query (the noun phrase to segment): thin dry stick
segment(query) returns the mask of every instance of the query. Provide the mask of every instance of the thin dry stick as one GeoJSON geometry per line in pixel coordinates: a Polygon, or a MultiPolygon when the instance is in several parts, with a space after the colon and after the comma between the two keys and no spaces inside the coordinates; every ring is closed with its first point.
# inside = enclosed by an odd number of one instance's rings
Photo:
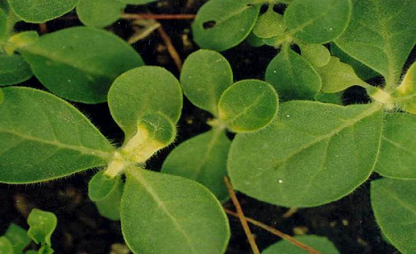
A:
{"type": "Polygon", "coordinates": [[[180,72],[182,68],[182,61],[176,49],[173,45],[171,39],[165,31],[162,26],[158,26],[158,31],[160,35],[165,43],[167,47],[167,49],[174,62],[180,72]]]}
{"type": "Polygon", "coordinates": [[[238,200],[231,184],[228,178],[225,176],[224,178],[225,184],[227,188],[233,203],[236,208],[237,212],[236,214],[238,218],[239,218],[250,245],[252,250],[254,254],[260,254],[260,252],[255,241],[250,229],[247,221],[240,204],[238,200]]]}
{"type": "MultiPolygon", "coordinates": [[[[320,254],[322,253],[310,247],[290,236],[270,226],[264,224],[251,218],[247,217],[246,216],[246,220],[252,224],[261,228],[273,234],[278,236],[292,244],[297,246],[307,251],[312,254],[320,254]]],[[[228,209],[224,208],[225,212],[235,217],[239,218],[239,214],[228,209]]]]}
{"type": "Polygon", "coordinates": [[[190,20],[195,19],[195,16],[197,15],[191,14],[139,14],[127,13],[123,13],[121,16],[122,19],[128,19],[126,20],[133,19],[145,19],[164,20],[190,20]]]}

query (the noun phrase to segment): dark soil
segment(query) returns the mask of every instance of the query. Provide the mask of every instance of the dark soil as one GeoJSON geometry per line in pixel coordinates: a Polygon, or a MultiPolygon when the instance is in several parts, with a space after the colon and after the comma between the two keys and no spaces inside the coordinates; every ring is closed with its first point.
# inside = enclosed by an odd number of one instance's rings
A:
{"type": "MultiPolygon", "coordinates": [[[[96,171],[90,170],[71,177],[43,184],[19,186],[13,185],[0,185],[0,236],[12,222],[26,228],[26,218],[30,210],[34,207],[54,212],[58,218],[58,227],[52,238],[53,246],[57,253],[75,253],[79,254],[110,253],[111,246],[116,243],[124,244],[119,222],[113,222],[101,217],[87,195],[87,183],[96,171]]],[[[288,209],[271,205],[257,201],[242,194],[237,194],[247,216],[274,227],[288,234],[315,234],[328,237],[342,253],[398,253],[393,247],[383,241],[370,205],[368,182],[348,196],[336,202],[316,208],[300,209],[287,219],[282,216],[288,209]]],[[[276,50],[270,47],[253,48],[245,42],[237,47],[223,53],[233,67],[235,80],[250,78],[262,79],[267,65],[276,54],[276,50]]],[[[148,65],[158,65],[166,68],[178,76],[178,71],[158,33],[154,32],[148,38],[133,45],[148,65]]],[[[179,124],[179,137],[175,145],[191,137],[209,130],[206,121],[210,115],[185,101],[183,114],[179,124]]],[[[76,106],[92,120],[106,136],[117,143],[121,143],[123,134],[110,116],[107,104],[92,105],[76,104],[76,106]]],[[[191,21],[178,21],[171,20],[160,22],[171,38],[182,59],[199,48],[192,41],[190,30],[191,21]]],[[[130,7],[125,12],[136,13],[195,13],[205,1],[199,0],[166,0],[143,7],[130,7]]],[[[251,253],[246,237],[237,219],[230,217],[232,236],[227,253],[251,253]]],[[[251,226],[258,245],[261,250],[280,239],[264,230],[251,226]]],[[[133,33],[128,21],[121,21],[108,28],[125,39],[133,33]]],[[[81,24],[76,20],[67,20],[61,19],[47,23],[48,32],[81,24]]],[[[363,91],[357,88],[347,90],[344,99],[346,103],[366,101],[363,91]]],[[[164,159],[174,145],[160,153],[147,164],[151,170],[159,170],[164,159]]],[[[36,79],[32,79],[23,85],[44,89],[36,79]]],[[[38,29],[38,26],[23,24],[18,24],[17,29],[22,30],[38,29]]],[[[229,209],[235,210],[230,202],[224,205],[229,209]]],[[[382,81],[376,79],[373,83],[378,84],[382,81]]],[[[75,16],[74,12],[65,16],[75,16]]],[[[378,178],[375,174],[372,178],[378,178]]]]}

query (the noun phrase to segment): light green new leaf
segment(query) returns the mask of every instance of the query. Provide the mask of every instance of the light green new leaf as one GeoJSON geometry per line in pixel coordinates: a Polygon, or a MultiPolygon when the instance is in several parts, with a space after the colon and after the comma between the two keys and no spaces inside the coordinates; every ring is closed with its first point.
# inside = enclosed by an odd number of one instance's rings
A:
{"type": "Polygon", "coordinates": [[[36,89],[15,87],[3,88],[4,96],[4,102],[0,106],[0,154],[0,182],[11,183],[27,183],[51,180],[70,175],[74,173],[94,167],[105,165],[114,149],[102,134],[77,110],[70,104],[48,93],[36,89]]]}
{"type": "Polygon", "coordinates": [[[407,72],[402,82],[394,91],[392,95],[395,100],[397,105],[405,111],[412,113],[412,114],[416,114],[416,63],[413,63],[412,65],[407,72]]]}
{"type": "Polygon", "coordinates": [[[16,15],[24,21],[31,23],[42,23],[53,19],[59,17],[72,10],[77,4],[79,0],[8,0],[10,6],[16,15]]]}
{"type": "Polygon", "coordinates": [[[307,44],[301,43],[297,45],[300,47],[301,51],[301,55],[307,60],[315,67],[320,67],[328,64],[330,60],[331,56],[329,50],[324,46],[320,44],[307,44]]]}
{"type": "Polygon", "coordinates": [[[116,0],[114,1],[120,2],[125,4],[138,5],[142,5],[147,4],[152,2],[156,2],[158,0],[116,0]]]}
{"type": "Polygon", "coordinates": [[[331,42],[330,45],[330,50],[332,55],[339,58],[342,62],[348,64],[353,67],[354,70],[357,75],[363,80],[367,80],[374,77],[379,75],[378,73],[373,70],[369,67],[360,62],[354,58],[350,56],[343,51],[333,42],[331,42]]]}
{"type": "Polygon", "coordinates": [[[321,67],[317,67],[316,69],[320,76],[322,80],[322,86],[321,91],[325,93],[335,93],[346,89],[352,86],[361,86],[365,87],[369,85],[358,77],[355,73],[353,68],[349,65],[341,62],[338,57],[330,57],[330,60],[328,64],[321,67]]]}
{"type": "Polygon", "coordinates": [[[119,19],[121,15],[123,9],[125,8],[126,4],[121,3],[116,0],[80,0],[80,1],[76,8],[77,13],[79,18],[82,23],[88,26],[98,27],[101,28],[110,25],[119,19]]]}
{"type": "MultiPolygon", "coordinates": [[[[306,235],[304,236],[299,236],[293,237],[297,240],[322,253],[327,254],[338,254],[339,252],[331,241],[324,237],[313,235],[306,235]]],[[[292,244],[285,240],[281,240],[265,249],[261,254],[304,254],[307,252],[297,246],[292,244]]]]}
{"type": "Polygon", "coordinates": [[[416,116],[402,113],[385,114],[382,144],[380,153],[376,168],[377,172],[386,177],[404,179],[416,179],[416,142],[413,141],[416,140],[416,116]]]}
{"type": "Polygon", "coordinates": [[[1,238],[0,236],[0,254],[8,254],[13,253],[13,248],[11,244],[11,243],[7,237],[2,236],[1,238]]]}
{"type": "Polygon", "coordinates": [[[13,223],[8,227],[8,228],[4,236],[7,237],[10,242],[13,249],[12,253],[16,253],[18,254],[22,253],[25,248],[31,241],[31,240],[28,236],[26,230],[13,223]]]}
{"type": "Polygon", "coordinates": [[[352,9],[350,0],[295,0],[289,5],[284,14],[284,19],[291,35],[307,43],[322,44],[333,40],[341,34],[346,28],[350,19],[352,9]]]}
{"type": "Polygon", "coordinates": [[[124,72],[133,68],[143,65],[142,59],[138,53],[124,41],[113,34],[102,30],[92,28],[80,27],[73,27],[45,35],[40,37],[37,42],[19,50],[25,59],[30,64],[35,75],[46,87],[54,93],[64,98],[74,101],[86,103],[96,103],[105,102],[107,98],[107,93],[110,86],[114,79],[124,72]]]}
{"type": "Polygon", "coordinates": [[[416,201],[416,181],[389,179],[382,179],[371,182],[371,203],[376,220],[382,231],[391,243],[403,254],[409,254],[416,253],[416,201]]]}
{"type": "Polygon", "coordinates": [[[57,225],[57,218],[55,214],[51,212],[44,211],[34,208],[30,213],[27,220],[29,226],[29,230],[27,232],[28,236],[37,244],[42,243],[51,246],[51,237],[57,225]]]}
{"type": "Polygon", "coordinates": [[[233,75],[231,67],[228,61],[220,54],[214,51],[201,49],[191,54],[186,60],[183,67],[180,78],[181,84],[185,95],[192,103],[200,108],[208,111],[218,117],[218,102],[222,94],[233,82],[233,75]]]}
{"type": "Polygon", "coordinates": [[[22,32],[12,35],[8,40],[8,45],[4,47],[6,53],[10,54],[14,54],[14,52],[18,49],[29,45],[34,43],[38,40],[39,36],[38,32],[32,31],[24,31],[26,32],[22,32]]]}
{"type": "Polygon", "coordinates": [[[224,253],[229,239],[230,233],[227,218],[220,204],[213,194],[200,184],[186,178],[148,171],[132,167],[127,174],[127,180],[122,199],[121,212],[121,224],[124,237],[130,249],[135,253],[181,254],[185,253],[196,254],[217,254],[224,253]]]}
{"type": "Polygon", "coordinates": [[[193,36],[195,41],[200,47],[212,49],[218,51],[223,51],[237,45],[247,37],[254,26],[256,22],[260,8],[260,6],[250,4],[248,0],[210,0],[199,9],[195,20],[192,26],[193,36]]]}
{"type": "Polygon", "coordinates": [[[264,14],[260,15],[253,29],[253,34],[260,38],[268,38],[284,34],[286,27],[284,23],[283,16],[273,10],[273,6],[269,6],[267,11],[264,14]]]}
{"type": "Polygon", "coordinates": [[[37,251],[33,250],[29,250],[24,253],[26,254],[39,254],[37,251]]]}
{"type": "Polygon", "coordinates": [[[304,58],[285,46],[280,53],[270,62],[266,69],[265,80],[273,85],[279,94],[282,101],[285,101],[293,99],[313,99],[315,95],[321,90],[321,79],[319,75],[310,63],[304,58]]]}
{"type": "Polygon", "coordinates": [[[21,56],[17,55],[6,55],[0,54],[0,86],[5,86],[17,84],[21,83],[27,80],[32,77],[32,72],[30,66],[24,60],[21,56]]]}
{"type": "Polygon", "coordinates": [[[273,87],[266,82],[255,80],[244,80],[235,83],[224,92],[219,101],[219,118],[227,127],[230,130],[237,133],[242,132],[248,132],[260,130],[270,124],[277,114],[279,100],[278,95],[273,87]]]}
{"type": "Polygon", "coordinates": [[[128,71],[117,78],[111,87],[108,96],[108,100],[110,111],[117,124],[122,128],[126,135],[126,139],[129,139],[137,130],[138,121],[146,114],[159,112],[170,118],[173,123],[177,122],[180,116],[182,107],[182,93],[180,84],[176,78],[169,72],[161,67],[145,66],[128,71]]]}
{"type": "Polygon", "coordinates": [[[353,0],[353,12],[350,24],[346,30],[335,42],[341,49],[356,59],[383,75],[386,80],[388,86],[394,86],[400,76],[402,67],[408,56],[416,41],[416,19],[413,17],[416,12],[416,5],[414,0],[403,0],[398,2],[397,0],[353,0]]]}
{"type": "Polygon", "coordinates": [[[224,131],[217,129],[215,129],[190,139],[181,144],[172,151],[163,163],[162,172],[180,176],[195,180],[203,184],[212,192],[213,192],[220,201],[226,201],[228,198],[228,192],[224,183],[224,178],[227,174],[226,165],[227,157],[231,142],[226,136],[224,131]]]}
{"type": "Polygon", "coordinates": [[[379,150],[382,126],[382,105],[376,104],[343,106],[307,101],[295,101],[282,104],[279,113],[279,118],[269,127],[255,134],[238,134],[231,145],[228,162],[228,172],[235,189],[262,201],[277,205],[289,207],[309,207],[321,205],[337,200],[350,193],[367,179],[373,170],[379,150]]]}

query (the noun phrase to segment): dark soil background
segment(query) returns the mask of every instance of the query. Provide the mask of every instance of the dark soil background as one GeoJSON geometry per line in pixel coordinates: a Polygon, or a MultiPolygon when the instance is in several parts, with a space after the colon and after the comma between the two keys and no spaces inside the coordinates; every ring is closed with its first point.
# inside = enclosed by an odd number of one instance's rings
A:
{"type": "MultiPolygon", "coordinates": [[[[12,222],[27,229],[26,218],[31,209],[35,207],[54,212],[58,218],[58,226],[51,240],[56,253],[94,254],[123,253],[123,238],[121,234],[119,222],[114,222],[101,217],[87,195],[87,185],[95,170],[90,170],[64,179],[47,183],[32,185],[0,185],[0,236],[12,222]]],[[[315,234],[328,237],[342,253],[399,253],[383,240],[371,209],[369,194],[369,181],[350,195],[336,202],[315,208],[300,209],[288,218],[283,217],[288,209],[263,203],[241,194],[237,194],[247,216],[274,227],[290,235],[301,234],[315,234]]],[[[254,48],[244,42],[240,45],[223,53],[230,62],[234,72],[235,81],[250,78],[263,79],[265,69],[270,60],[276,55],[277,50],[266,46],[254,48]]],[[[185,99],[183,114],[178,125],[179,135],[177,143],[160,153],[148,163],[148,169],[159,170],[163,161],[173,147],[188,138],[207,131],[209,127],[206,122],[210,115],[194,106],[185,99]]],[[[147,65],[163,66],[179,77],[179,73],[170,56],[160,35],[155,31],[147,38],[132,45],[142,56],[147,65]]],[[[189,20],[168,20],[160,22],[183,59],[199,48],[192,41],[192,37],[189,20]]],[[[110,116],[107,104],[90,105],[76,104],[75,106],[88,116],[106,136],[117,143],[122,143],[123,134],[110,116]]],[[[205,0],[165,0],[142,7],[129,7],[125,12],[134,13],[162,13],[177,14],[182,13],[195,14],[205,0]]],[[[250,247],[238,220],[230,216],[232,235],[227,253],[251,253],[250,247]]],[[[261,229],[250,226],[260,249],[261,250],[281,239],[261,229]]],[[[126,39],[134,33],[128,21],[121,20],[107,29],[126,39]]],[[[50,32],[67,27],[82,25],[75,19],[62,18],[47,23],[47,30],[50,32]]],[[[345,104],[367,101],[364,91],[358,88],[351,88],[344,95],[345,104]]],[[[20,23],[16,26],[18,30],[38,30],[39,26],[20,23]]],[[[33,77],[22,85],[44,89],[33,77]]],[[[377,77],[371,82],[378,85],[383,81],[377,77]]],[[[233,205],[229,201],[224,207],[234,210],[233,205]]],[[[70,13],[64,17],[73,17],[76,13],[70,13]]],[[[378,178],[376,174],[371,179],[378,178]]]]}

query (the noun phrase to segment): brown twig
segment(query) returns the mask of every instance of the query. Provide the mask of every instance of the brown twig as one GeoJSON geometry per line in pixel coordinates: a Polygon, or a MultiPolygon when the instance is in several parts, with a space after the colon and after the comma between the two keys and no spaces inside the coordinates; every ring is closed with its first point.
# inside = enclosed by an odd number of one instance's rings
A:
{"type": "Polygon", "coordinates": [[[173,45],[171,39],[165,31],[162,26],[158,26],[158,31],[161,37],[165,43],[167,47],[167,49],[170,55],[174,61],[179,71],[181,71],[182,67],[183,66],[182,61],[176,49],[173,45]]]}
{"type": "MultiPolygon", "coordinates": [[[[297,246],[307,251],[312,254],[320,254],[322,253],[306,245],[292,237],[272,227],[267,225],[248,217],[245,217],[247,221],[254,225],[259,227],[273,234],[278,236],[292,244],[297,246]]],[[[235,217],[239,218],[239,214],[228,209],[224,208],[225,212],[235,217]]]]}
{"type": "Polygon", "coordinates": [[[128,19],[126,20],[135,19],[145,19],[164,20],[194,20],[196,15],[192,14],[139,14],[127,13],[123,13],[121,16],[122,19],[128,19]]]}
{"type": "Polygon", "coordinates": [[[46,23],[42,23],[40,24],[39,25],[39,30],[40,34],[46,34],[48,31],[46,23]]]}
{"type": "Polygon", "coordinates": [[[260,252],[255,241],[250,229],[247,221],[240,204],[238,200],[231,184],[227,177],[225,176],[224,178],[225,184],[227,188],[233,203],[236,208],[237,212],[236,214],[238,218],[239,218],[250,245],[252,250],[254,254],[260,254],[260,252]]]}

